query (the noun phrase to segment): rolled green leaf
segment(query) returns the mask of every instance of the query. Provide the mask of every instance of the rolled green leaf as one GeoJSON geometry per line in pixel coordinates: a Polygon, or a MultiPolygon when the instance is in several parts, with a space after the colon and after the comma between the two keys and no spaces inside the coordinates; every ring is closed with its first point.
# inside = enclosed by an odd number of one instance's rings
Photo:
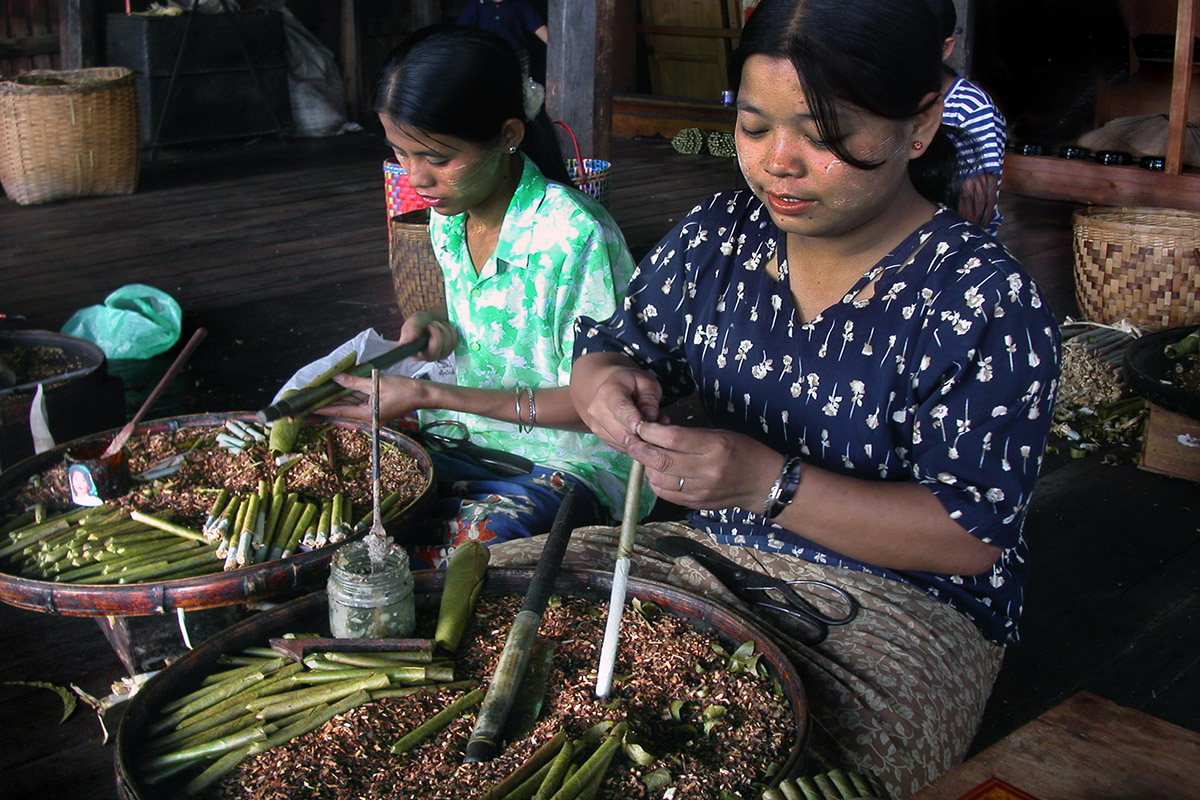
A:
{"type": "Polygon", "coordinates": [[[840,793],[827,774],[822,773],[812,776],[812,781],[824,797],[836,800],[840,797],[840,793]]]}
{"type": "Polygon", "coordinates": [[[473,690],[462,695],[447,707],[424,722],[415,729],[407,734],[392,746],[391,750],[392,754],[401,754],[418,745],[445,727],[452,720],[479,704],[483,699],[486,693],[485,689],[481,687],[473,690]]]}
{"type": "Polygon", "coordinates": [[[412,651],[395,651],[384,653],[368,653],[330,652],[322,654],[328,662],[367,668],[391,668],[404,665],[400,662],[429,664],[433,660],[432,650],[414,650],[412,651]]]}
{"type": "Polygon", "coordinates": [[[490,554],[488,547],[474,540],[469,540],[456,547],[447,565],[434,640],[439,646],[452,653],[457,651],[468,622],[476,606],[486,575],[490,554]]]}
{"type": "Polygon", "coordinates": [[[251,754],[279,746],[291,740],[314,730],[340,714],[346,713],[371,700],[370,693],[364,690],[348,696],[335,703],[310,709],[306,716],[268,736],[265,740],[251,744],[251,754]]]}
{"type": "Polygon", "coordinates": [[[207,543],[209,539],[201,534],[169,521],[134,509],[130,514],[131,518],[140,522],[185,538],[207,543]]]}
{"type": "Polygon", "coordinates": [[[851,772],[846,775],[853,787],[853,794],[849,795],[851,797],[868,797],[872,796],[872,788],[864,777],[856,772],[851,772]]]}
{"type": "Polygon", "coordinates": [[[200,794],[231,771],[243,760],[249,755],[249,746],[244,746],[225,753],[194,778],[185,786],[183,791],[186,796],[192,797],[200,794]]]}
{"type": "Polygon", "coordinates": [[[595,783],[602,780],[628,729],[628,724],[624,720],[613,727],[609,734],[583,764],[575,774],[569,777],[552,797],[552,800],[574,800],[595,783]]]}
{"type": "Polygon", "coordinates": [[[804,796],[797,785],[789,780],[784,780],[779,784],[779,789],[782,793],[784,800],[805,800],[804,796]]]}
{"type": "Polygon", "coordinates": [[[472,679],[448,683],[428,684],[419,686],[393,687],[371,690],[370,694],[372,700],[394,697],[404,697],[431,690],[438,689],[457,690],[474,688],[478,683],[472,679]]]}
{"type": "Polygon", "coordinates": [[[548,767],[567,739],[566,735],[561,729],[540,746],[515,770],[499,782],[491,787],[480,800],[504,800],[512,791],[544,766],[548,767]]]}
{"type": "Polygon", "coordinates": [[[802,777],[795,782],[796,787],[800,789],[804,796],[805,800],[826,800],[823,792],[810,777],[802,777]]]}
{"type": "Polygon", "coordinates": [[[255,714],[258,718],[267,720],[288,715],[296,711],[333,701],[360,691],[382,688],[388,685],[388,678],[384,673],[366,677],[300,691],[280,696],[280,702],[260,708],[255,714]]]}
{"type": "Polygon", "coordinates": [[[530,800],[539,787],[552,765],[553,761],[546,761],[534,774],[530,776],[507,794],[503,796],[503,800],[530,800]]]}
{"type": "Polygon", "coordinates": [[[257,740],[267,738],[267,732],[262,725],[258,724],[232,735],[189,748],[157,756],[149,760],[144,766],[149,770],[181,761],[192,761],[225,752],[257,740]]]}
{"type": "Polygon", "coordinates": [[[554,795],[562,785],[567,773],[568,768],[578,746],[568,739],[562,745],[543,781],[534,795],[532,800],[547,800],[554,795]]]}

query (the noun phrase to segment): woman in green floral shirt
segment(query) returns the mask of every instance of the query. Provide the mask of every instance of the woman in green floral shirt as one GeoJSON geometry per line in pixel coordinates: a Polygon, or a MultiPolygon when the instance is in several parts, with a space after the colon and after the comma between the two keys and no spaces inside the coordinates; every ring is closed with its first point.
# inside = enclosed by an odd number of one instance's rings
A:
{"type": "MultiPolygon", "coordinates": [[[[623,295],[634,265],[620,231],[602,206],[570,186],[553,128],[509,44],[492,33],[453,26],[439,26],[417,32],[392,55],[381,74],[374,101],[389,142],[413,189],[431,206],[430,239],[445,278],[446,308],[414,313],[404,323],[399,340],[407,343],[427,331],[431,340],[419,357],[434,361],[454,353],[457,384],[389,377],[381,380],[380,418],[392,420],[417,412],[422,423],[451,419],[466,424],[473,443],[524,456],[537,464],[527,476],[500,476],[460,453],[434,453],[439,483],[438,516],[446,522],[436,544],[413,551],[417,566],[442,566],[455,545],[471,538],[488,544],[547,531],[569,487],[582,500],[577,525],[621,515],[630,461],[593,436],[581,423],[568,393],[576,317],[609,317],[623,295]]],[[[328,406],[324,413],[365,419],[367,407],[353,402],[328,406]]],[[[369,380],[343,376],[338,381],[358,391],[369,391],[369,380]]]]}

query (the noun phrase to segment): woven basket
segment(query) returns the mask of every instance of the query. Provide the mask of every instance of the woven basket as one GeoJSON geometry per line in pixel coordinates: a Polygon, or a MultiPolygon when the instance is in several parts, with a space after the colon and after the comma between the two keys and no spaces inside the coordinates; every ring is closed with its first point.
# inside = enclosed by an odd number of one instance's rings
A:
{"type": "Polygon", "coordinates": [[[397,303],[403,316],[407,317],[416,311],[438,307],[444,304],[445,294],[443,274],[432,249],[428,229],[429,209],[418,209],[393,217],[389,224],[389,260],[397,303]]]}
{"type": "Polygon", "coordinates": [[[135,80],[132,71],[119,66],[72,70],[38,70],[24,72],[11,81],[0,82],[0,180],[7,195],[22,206],[84,196],[128,194],[135,190],[140,164],[140,148],[135,80]]]}
{"type": "Polygon", "coordinates": [[[1151,332],[1200,322],[1200,214],[1180,210],[1136,207],[1093,207],[1077,210],[1073,216],[1073,243],[1076,298],[1081,317],[1108,325],[1124,319],[1151,332]]]}

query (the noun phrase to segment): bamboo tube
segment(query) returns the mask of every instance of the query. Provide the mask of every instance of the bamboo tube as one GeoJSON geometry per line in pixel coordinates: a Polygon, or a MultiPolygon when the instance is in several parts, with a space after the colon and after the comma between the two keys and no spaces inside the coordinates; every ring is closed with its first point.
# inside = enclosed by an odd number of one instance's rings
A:
{"type": "Polygon", "coordinates": [[[486,691],[482,688],[477,688],[462,695],[447,707],[440,711],[403,737],[393,745],[390,751],[394,754],[401,754],[418,745],[441,730],[452,720],[468,711],[483,701],[486,691]]]}
{"type": "Polygon", "coordinates": [[[602,778],[628,729],[628,724],[623,721],[617,724],[575,774],[566,780],[561,788],[552,795],[552,800],[574,800],[594,781],[602,778]]]}
{"type": "Polygon", "coordinates": [[[465,749],[464,764],[492,759],[500,750],[499,739],[515,699],[515,695],[528,662],[530,647],[536,636],[544,610],[573,529],[567,524],[577,499],[573,491],[569,490],[563,498],[520,609],[513,622],[488,688],[487,696],[465,749]]]}
{"type": "Polygon", "coordinates": [[[545,742],[541,745],[515,770],[499,782],[491,787],[480,800],[502,800],[513,790],[537,771],[544,765],[548,766],[567,740],[565,732],[559,730],[545,742]]]}
{"type": "Polygon", "coordinates": [[[555,794],[561,786],[566,776],[567,771],[578,746],[568,738],[562,745],[552,762],[550,769],[534,795],[532,800],[547,800],[555,794]]]}
{"type": "Polygon", "coordinates": [[[627,482],[623,518],[618,543],[605,630],[601,648],[595,693],[598,698],[605,699],[611,690],[612,679],[624,607],[628,576],[631,564],[631,556],[636,534],[639,500],[645,465],[634,461],[627,482]]]}

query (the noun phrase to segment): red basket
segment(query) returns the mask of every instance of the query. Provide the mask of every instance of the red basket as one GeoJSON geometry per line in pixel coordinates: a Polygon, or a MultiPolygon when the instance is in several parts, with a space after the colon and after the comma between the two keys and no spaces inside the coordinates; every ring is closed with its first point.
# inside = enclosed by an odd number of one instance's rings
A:
{"type": "Polygon", "coordinates": [[[388,221],[401,214],[429,207],[427,203],[415,192],[409,184],[405,172],[394,159],[388,159],[383,162],[383,167],[388,221]]]}
{"type": "Polygon", "coordinates": [[[555,119],[554,124],[561,126],[568,133],[573,145],[576,157],[565,159],[566,168],[577,188],[597,200],[607,208],[609,200],[609,176],[612,163],[599,159],[583,159],[577,140],[571,128],[564,122],[555,119]]]}

